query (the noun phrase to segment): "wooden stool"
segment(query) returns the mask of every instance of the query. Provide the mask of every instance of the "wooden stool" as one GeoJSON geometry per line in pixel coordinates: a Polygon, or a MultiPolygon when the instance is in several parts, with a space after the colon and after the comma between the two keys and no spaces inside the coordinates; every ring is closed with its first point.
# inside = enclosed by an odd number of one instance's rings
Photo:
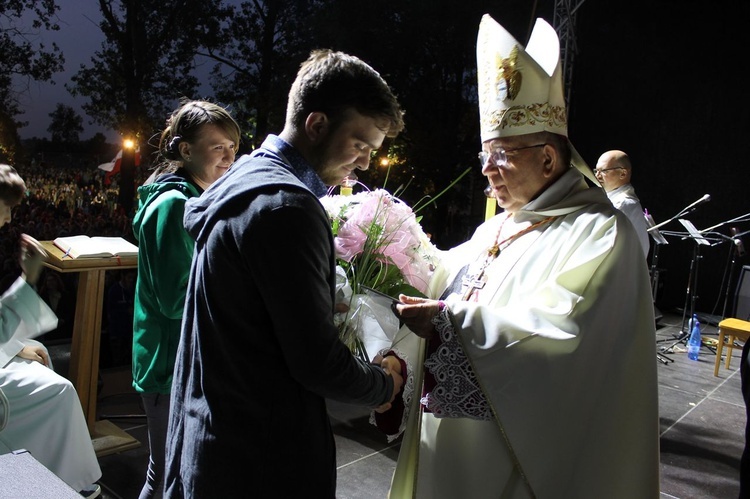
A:
{"type": "Polygon", "coordinates": [[[750,338],[750,322],[734,318],[723,319],[719,324],[719,334],[716,352],[714,375],[718,377],[719,366],[720,366],[722,350],[725,346],[727,349],[725,364],[725,368],[729,369],[733,349],[738,347],[733,346],[736,339],[745,342],[750,338]],[[728,337],[729,341],[725,344],[725,337],[728,337]]]}

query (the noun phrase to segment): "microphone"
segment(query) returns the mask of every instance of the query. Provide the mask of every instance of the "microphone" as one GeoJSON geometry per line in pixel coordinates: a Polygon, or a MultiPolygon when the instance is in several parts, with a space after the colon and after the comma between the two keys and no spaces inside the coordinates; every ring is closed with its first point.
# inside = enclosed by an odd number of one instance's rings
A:
{"type": "Polygon", "coordinates": [[[705,203],[711,200],[711,196],[709,194],[705,194],[705,195],[685,208],[681,213],[684,214],[690,211],[701,204],[705,203]]]}
{"type": "Polygon", "coordinates": [[[735,246],[736,254],[737,256],[741,257],[745,255],[745,249],[742,240],[736,237],[739,231],[736,227],[732,227],[730,230],[731,239],[735,246]]]}
{"type": "Polygon", "coordinates": [[[739,239],[733,239],[733,241],[736,247],[736,250],[737,256],[744,256],[745,252],[744,246],[741,240],[739,239]]]}

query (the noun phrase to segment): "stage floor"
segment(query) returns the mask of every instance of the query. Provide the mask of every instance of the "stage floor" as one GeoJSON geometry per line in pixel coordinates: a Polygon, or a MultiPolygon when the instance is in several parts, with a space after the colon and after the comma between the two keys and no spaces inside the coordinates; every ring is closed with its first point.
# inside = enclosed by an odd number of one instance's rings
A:
{"type": "MultiPolygon", "coordinates": [[[[715,355],[704,346],[698,361],[688,360],[684,344],[678,344],[667,357],[673,360],[665,364],[657,360],[661,437],[661,497],[687,499],[737,497],[739,488],[739,462],[744,443],[745,409],[741,393],[739,348],[734,351],[730,370],[721,366],[718,378],[713,375],[715,355]]],[[[399,448],[398,441],[389,446],[381,434],[368,425],[368,411],[331,401],[329,408],[337,443],[338,485],[337,497],[343,499],[385,499],[399,448]]],[[[98,411],[101,417],[109,419],[142,443],[141,447],[100,458],[103,476],[100,481],[105,499],[137,497],[145,475],[148,456],[145,423],[137,396],[129,386],[130,367],[103,370],[98,411]]],[[[664,312],[658,330],[656,348],[673,344],[680,329],[682,314],[664,312]]],[[[702,338],[710,343],[717,335],[715,326],[707,325],[702,338]]],[[[242,477],[235,477],[239,491],[243,486],[242,477]]]]}

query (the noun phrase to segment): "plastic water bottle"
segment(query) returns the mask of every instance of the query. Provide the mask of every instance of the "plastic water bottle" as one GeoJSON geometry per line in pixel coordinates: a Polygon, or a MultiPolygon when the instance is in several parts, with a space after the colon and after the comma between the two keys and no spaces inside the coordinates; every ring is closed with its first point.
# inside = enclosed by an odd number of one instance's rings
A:
{"type": "Polygon", "coordinates": [[[692,327],[689,339],[687,344],[688,354],[688,358],[692,360],[698,360],[701,345],[701,341],[700,324],[696,314],[690,321],[692,327]]]}

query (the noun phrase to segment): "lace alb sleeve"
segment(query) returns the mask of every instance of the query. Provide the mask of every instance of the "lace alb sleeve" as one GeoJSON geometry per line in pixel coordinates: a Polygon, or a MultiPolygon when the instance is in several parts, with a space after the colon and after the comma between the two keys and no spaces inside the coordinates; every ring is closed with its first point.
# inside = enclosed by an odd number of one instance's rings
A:
{"type": "Polygon", "coordinates": [[[440,313],[434,320],[437,332],[441,338],[442,342],[437,351],[428,357],[424,366],[432,373],[436,381],[436,387],[421,399],[422,404],[429,408],[436,417],[468,418],[478,420],[492,420],[492,415],[489,403],[481,389],[475,374],[465,354],[450,318],[450,311],[448,307],[443,307],[440,313]]]}

